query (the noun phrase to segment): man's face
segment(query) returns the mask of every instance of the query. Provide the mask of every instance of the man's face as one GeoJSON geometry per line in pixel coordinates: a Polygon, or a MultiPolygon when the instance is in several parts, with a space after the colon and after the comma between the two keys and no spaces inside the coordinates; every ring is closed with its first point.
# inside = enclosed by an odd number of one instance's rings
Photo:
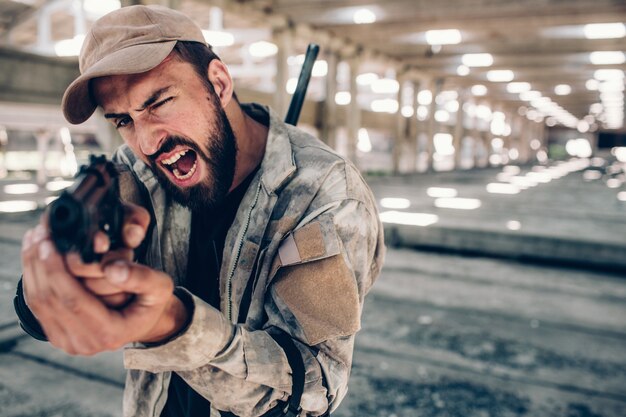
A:
{"type": "Polygon", "coordinates": [[[124,140],[138,157],[151,167],[163,187],[178,202],[192,209],[213,208],[220,203],[228,192],[233,180],[236,156],[236,142],[229,122],[216,94],[200,77],[189,64],[170,57],[155,68],[143,74],[108,76],[92,81],[93,91],[107,118],[114,124],[124,140]]]}

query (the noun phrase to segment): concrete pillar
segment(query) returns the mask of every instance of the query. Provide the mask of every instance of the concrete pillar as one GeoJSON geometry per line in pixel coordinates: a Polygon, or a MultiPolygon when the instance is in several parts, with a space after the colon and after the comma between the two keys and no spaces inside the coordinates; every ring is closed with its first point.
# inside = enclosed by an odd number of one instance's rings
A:
{"type": "Polygon", "coordinates": [[[350,71],[350,89],[351,101],[348,107],[347,120],[347,137],[348,141],[347,148],[347,155],[350,160],[358,166],[357,151],[358,132],[361,124],[361,110],[358,103],[358,85],[355,78],[359,75],[360,57],[356,56],[349,59],[348,63],[350,71]]]}
{"type": "Polygon", "coordinates": [[[428,89],[428,79],[421,78],[416,82],[415,93],[415,112],[416,134],[415,140],[416,158],[416,172],[424,172],[428,169],[424,165],[423,161],[424,153],[426,150],[424,141],[427,136],[428,126],[429,121],[428,117],[422,119],[418,114],[420,107],[427,107],[420,104],[418,97],[421,91],[428,89]]]}
{"type": "Polygon", "coordinates": [[[51,44],[51,29],[50,14],[44,6],[39,12],[37,18],[37,50],[45,54],[50,48],[51,44]]]}
{"type": "Polygon", "coordinates": [[[515,110],[511,110],[510,114],[511,132],[509,138],[510,154],[513,149],[517,150],[517,154],[518,156],[517,160],[511,161],[512,163],[519,164],[521,163],[522,151],[522,123],[521,116],[519,116],[515,110]]]}
{"type": "Polygon", "coordinates": [[[533,162],[537,160],[536,156],[538,151],[544,149],[544,144],[542,140],[541,133],[541,124],[533,121],[534,134],[534,138],[538,140],[539,140],[540,145],[538,150],[533,151],[532,156],[532,158],[533,162]]]}
{"type": "Polygon", "coordinates": [[[8,134],[6,128],[0,124],[0,179],[7,177],[6,156],[6,152],[8,144],[8,134]]]}
{"type": "Polygon", "coordinates": [[[503,113],[505,114],[505,124],[508,124],[510,128],[509,134],[502,137],[503,141],[503,146],[506,151],[506,160],[508,161],[510,158],[510,150],[513,146],[513,138],[512,133],[514,117],[514,113],[508,109],[503,109],[503,113]]]}
{"type": "Polygon", "coordinates": [[[462,109],[466,99],[466,90],[461,90],[458,95],[458,102],[459,106],[456,115],[456,120],[453,137],[453,146],[455,151],[454,156],[454,165],[455,169],[459,169],[461,165],[462,159],[462,142],[465,135],[465,129],[464,125],[465,117],[465,111],[462,109]]]}
{"type": "Polygon", "coordinates": [[[139,5],[143,3],[142,2],[141,0],[121,0],[121,6],[124,7],[135,5],[139,5]]]}
{"type": "Polygon", "coordinates": [[[417,100],[417,96],[420,90],[420,81],[414,79],[412,83],[413,87],[412,103],[414,110],[414,114],[409,120],[410,125],[409,134],[410,143],[409,149],[411,161],[411,167],[410,172],[413,173],[417,172],[418,151],[419,149],[418,144],[420,132],[420,127],[421,123],[417,116],[417,111],[419,104],[417,100]]]}
{"type": "Polygon", "coordinates": [[[63,127],[58,130],[57,138],[58,138],[63,149],[64,158],[61,163],[61,172],[63,176],[69,176],[73,177],[78,171],[78,167],[77,160],[73,143],[70,130],[66,127],[63,127]]]}
{"type": "Polygon", "coordinates": [[[539,140],[538,124],[530,119],[529,123],[531,128],[530,143],[531,145],[529,153],[529,158],[528,162],[531,163],[535,163],[537,158],[536,157],[537,152],[542,148],[540,146],[539,149],[532,149],[532,141],[537,140],[539,140]]]}
{"type": "Polygon", "coordinates": [[[96,111],[97,123],[97,132],[96,139],[102,148],[104,152],[110,155],[124,142],[118,132],[113,125],[105,119],[101,108],[99,106],[96,111]]]}
{"type": "MultiPolygon", "coordinates": [[[[135,5],[159,5],[167,7],[176,10],[180,9],[181,0],[121,0],[121,6],[123,7],[135,5]]],[[[218,7],[222,7],[224,2],[219,0],[214,0],[211,4],[218,7]]]]}
{"type": "Polygon", "coordinates": [[[492,145],[493,139],[496,137],[501,137],[494,134],[491,129],[494,118],[493,116],[495,112],[501,112],[500,105],[486,102],[484,103],[491,108],[491,113],[492,117],[487,124],[487,129],[484,136],[483,135],[485,148],[487,151],[486,157],[483,163],[483,167],[491,167],[491,156],[494,152],[492,145]]]}
{"type": "Polygon", "coordinates": [[[275,42],[278,47],[278,52],[276,56],[276,64],[277,68],[275,80],[276,91],[275,91],[273,104],[274,110],[278,112],[278,114],[286,114],[289,106],[289,95],[286,90],[287,82],[289,78],[288,56],[292,55],[293,47],[293,36],[290,30],[283,28],[281,29],[274,29],[273,37],[275,42]]]}
{"type": "Polygon", "coordinates": [[[73,2],[74,14],[74,35],[82,35],[86,34],[87,30],[84,12],[83,5],[83,1],[73,2]]]}
{"type": "Polygon", "coordinates": [[[546,124],[543,122],[537,124],[539,142],[541,142],[541,147],[545,149],[547,153],[548,151],[548,139],[546,135],[546,124]]]}
{"type": "Polygon", "coordinates": [[[396,126],[392,148],[392,170],[394,174],[398,174],[400,170],[400,159],[402,155],[404,144],[406,141],[406,130],[407,124],[406,119],[402,114],[403,99],[404,97],[406,85],[405,81],[406,79],[404,75],[398,75],[396,78],[399,84],[399,89],[397,94],[398,108],[396,115],[396,126]]]}
{"type": "Polygon", "coordinates": [[[486,130],[482,131],[481,137],[483,145],[483,149],[485,150],[485,155],[484,155],[480,165],[481,168],[487,168],[491,165],[490,161],[490,157],[492,153],[492,148],[491,144],[494,137],[493,133],[491,131],[491,122],[493,118],[493,114],[495,110],[493,104],[487,101],[484,101],[483,104],[490,108],[492,117],[486,123],[486,130]]]}
{"type": "Polygon", "coordinates": [[[335,51],[331,51],[326,58],[328,65],[328,72],[326,78],[325,88],[326,92],[324,104],[324,117],[322,118],[321,137],[331,148],[336,149],[337,118],[337,113],[338,107],[335,101],[335,96],[337,92],[337,69],[339,61],[338,55],[335,51]]]}
{"type": "Polygon", "coordinates": [[[162,4],[163,5],[170,8],[175,10],[179,10],[180,8],[181,0],[161,0],[162,4]]]}
{"type": "Polygon", "coordinates": [[[478,116],[478,103],[474,98],[473,103],[475,109],[474,114],[472,118],[472,125],[471,135],[473,142],[472,146],[473,154],[473,168],[476,168],[480,166],[480,160],[479,151],[482,140],[480,136],[479,126],[480,120],[478,116]]]}
{"type": "Polygon", "coordinates": [[[525,117],[523,117],[522,122],[522,126],[523,130],[522,135],[522,147],[520,150],[522,163],[527,164],[530,160],[530,156],[533,150],[529,147],[533,137],[533,123],[525,117]]]}
{"type": "Polygon", "coordinates": [[[46,158],[47,153],[49,146],[50,140],[52,137],[52,133],[47,130],[40,130],[35,133],[35,136],[37,145],[37,149],[39,160],[39,164],[36,175],[36,182],[40,188],[44,187],[47,181],[46,158]]]}
{"type": "Polygon", "coordinates": [[[438,133],[439,124],[434,117],[437,110],[437,106],[436,99],[442,89],[443,79],[438,79],[434,81],[431,81],[429,87],[432,94],[432,101],[429,107],[428,132],[427,151],[427,172],[433,171],[434,138],[434,134],[438,133]]]}

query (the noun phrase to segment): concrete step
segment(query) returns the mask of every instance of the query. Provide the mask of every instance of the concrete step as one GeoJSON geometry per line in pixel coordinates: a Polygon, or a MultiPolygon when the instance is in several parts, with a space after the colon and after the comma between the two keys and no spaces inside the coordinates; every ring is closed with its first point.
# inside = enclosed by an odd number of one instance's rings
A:
{"type": "Polygon", "coordinates": [[[492,256],[575,266],[626,273],[626,245],[609,242],[600,242],[556,236],[544,236],[522,233],[510,233],[467,228],[457,228],[432,226],[428,227],[419,227],[403,226],[385,223],[386,244],[393,247],[410,247],[416,249],[463,253],[470,255],[492,256]]]}
{"type": "MultiPolygon", "coordinates": [[[[506,169],[492,169],[384,177],[372,177],[367,179],[378,200],[383,219],[388,244],[393,247],[403,247],[486,256],[502,257],[561,265],[568,265],[626,273],[626,202],[617,198],[619,192],[626,188],[623,184],[617,188],[611,188],[602,180],[586,181],[584,172],[576,166],[565,175],[512,194],[501,194],[490,191],[488,185],[494,183],[505,184],[506,169]],[[456,201],[446,204],[429,192],[433,187],[444,188],[456,195],[456,201]],[[392,209],[382,199],[395,198],[404,205],[392,209]]],[[[547,174],[551,167],[518,167],[517,179],[541,172],[547,174]]]]}

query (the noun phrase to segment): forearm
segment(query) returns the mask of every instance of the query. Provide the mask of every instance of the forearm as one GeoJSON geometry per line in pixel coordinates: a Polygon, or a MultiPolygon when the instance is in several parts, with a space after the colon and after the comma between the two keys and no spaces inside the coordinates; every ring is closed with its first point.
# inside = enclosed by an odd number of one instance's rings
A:
{"type": "MultiPolygon", "coordinates": [[[[178,373],[191,387],[210,401],[216,408],[243,416],[259,416],[272,408],[280,401],[286,401],[292,393],[292,372],[285,353],[280,345],[271,337],[272,327],[252,332],[243,326],[230,325],[219,312],[193,296],[195,306],[191,323],[186,331],[170,342],[161,346],[132,348],[125,351],[125,366],[130,369],[137,369],[153,372],[173,371],[178,373]]],[[[347,385],[347,368],[339,362],[320,364],[319,360],[330,361],[330,356],[316,355],[316,351],[304,344],[295,340],[303,359],[305,367],[305,386],[301,404],[302,408],[313,416],[323,414],[328,407],[328,394],[322,374],[322,368],[333,369],[332,379],[338,376],[337,370],[343,369],[342,382],[333,382],[332,386],[347,385]]]]}

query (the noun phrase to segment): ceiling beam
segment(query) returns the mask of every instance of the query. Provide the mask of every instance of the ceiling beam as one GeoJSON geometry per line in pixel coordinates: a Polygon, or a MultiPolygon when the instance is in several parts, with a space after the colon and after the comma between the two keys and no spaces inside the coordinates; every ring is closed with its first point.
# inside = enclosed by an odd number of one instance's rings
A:
{"type": "Polygon", "coordinates": [[[439,53],[433,55],[431,45],[414,43],[392,43],[378,39],[369,43],[373,48],[386,50],[389,55],[411,58],[425,57],[430,56],[440,58],[452,57],[470,53],[478,53],[487,52],[493,55],[509,54],[512,52],[524,54],[565,54],[588,53],[595,51],[626,51],[626,38],[594,40],[586,39],[550,39],[531,37],[523,37],[523,40],[511,40],[507,39],[501,40],[475,40],[455,45],[445,45],[439,53]]]}
{"type": "MultiPolygon", "coordinates": [[[[382,21],[372,24],[356,25],[352,23],[336,24],[325,22],[310,23],[315,27],[323,28],[343,36],[354,37],[365,40],[374,38],[383,39],[391,39],[410,33],[417,33],[435,29],[450,29],[455,28],[462,31],[479,32],[489,31],[495,34],[503,32],[508,33],[526,33],[548,27],[584,25],[590,22],[599,23],[610,23],[623,21],[626,14],[626,5],[607,10],[591,9],[585,14],[577,14],[554,16],[539,15],[531,17],[523,15],[501,16],[486,16],[482,18],[455,18],[451,17],[433,20],[417,18],[409,11],[405,12],[405,17],[389,21],[382,21]]],[[[298,17],[293,18],[298,22],[298,17]]]]}

